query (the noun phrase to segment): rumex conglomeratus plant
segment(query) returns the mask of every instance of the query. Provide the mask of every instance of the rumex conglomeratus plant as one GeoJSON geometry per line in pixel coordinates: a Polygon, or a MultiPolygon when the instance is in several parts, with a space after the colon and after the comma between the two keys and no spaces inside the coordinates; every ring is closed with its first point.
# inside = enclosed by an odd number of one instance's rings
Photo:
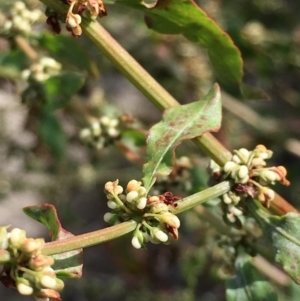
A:
{"type": "MultiPolygon", "coordinates": [[[[131,245],[137,249],[146,249],[148,242],[168,244],[172,243],[171,238],[178,239],[181,222],[176,215],[220,196],[221,201],[214,204],[214,210],[221,206],[224,221],[228,227],[209,210],[205,211],[204,218],[219,229],[228,238],[220,240],[220,244],[230,256],[229,262],[236,275],[227,282],[227,300],[277,300],[268,282],[261,279],[252,265],[250,256],[262,252],[257,241],[262,233],[275,252],[275,259],[295,282],[300,283],[299,249],[300,245],[298,225],[300,219],[296,209],[277,195],[269,186],[279,182],[284,185],[289,185],[286,169],[282,166],[266,167],[266,160],[271,158],[273,152],[260,144],[252,151],[242,148],[231,153],[210,133],[218,131],[221,125],[221,92],[219,84],[215,84],[208,94],[197,101],[182,106],[167,92],[108,34],[95,18],[107,15],[102,0],[41,0],[46,6],[47,23],[55,34],[61,33],[61,23],[65,23],[72,36],[79,37],[84,33],[151,102],[164,112],[162,120],[149,129],[146,148],[147,158],[143,168],[143,176],[141,180],[130,179],[126,186],[119,185],[119,180],[106,182],[104,189],[110,211],[104,214],[104,219],[111,227],[75,236],[62,229],[53,206],[47,204],[24,208],[25,213],[49,228],[52,241],[46,244],[43,239],[26,238],[25,230],[15,228],[9,233],[6,226],[0,228],[1,249],[0,253],[2,269],[0,279],[6,286],[15,287],[22,295],[31,295],[38,300],[49,301],[60,300],[59,292],[63,287],[62,277],[80,277],[82,268],[82,248],[93,246],[132,232],[131,245]],[[213,186],[185,197],[180,197],[168,189],[160,191],[153,185],[165,178],[172,182],[184,181],[184,188],[189,194],[193,185],[186,171],[194,165],[187,159],[177,159],[177,168],[173,168],[176,161],[175,148],[186,140],[193,140],[212,160],[209,167],[213,186]],[[68,266],[70,258],[75,258],[75,266],[68,266]],[[269,211],[276,212],[280,216],[272,216],[269,211]],[[258,281],[261,286],[255,290],[258,281]],[[249,289],[253,298],[249,299],[249,289]],[[61,266],[61,260],[66,264],[61,266]]],[[[206,47],[214,68],[224,82],[233,82],[242,92],[251,89],[242,82],[242,61],[240,53],[228,35],[191,0],[158,0],[150,4],[143,1],[116,0],[115,3],[135,8],[145,13],[148,26],[159,32],[182,34],[188,39],[206,47]],[[220,52],[225,58],[220,60],[220,52]]],[[[31,66],[23,71],[23,79],[27,80],[28,86],[23,95],[24,102],[30,105],[36,115],[41,114],[53,123],[57,134],[60,128],[53,112],[57,108],[67,104],[59,98],[62,89],[65,97],[70,97],[82,88],[82,77],[77,74],[61,74],[61,63],[47,56],[34,56],[31,66]],[[70,85],[75,91],[68,91],[70,85]],[[31,103],[36,100],[38,94],[39,102],[31,103]]],[[[136,157],[143,153],[143,146],[141,151],[132,150],[122,140],[125,131],[120,125],[120,119],[106,116],[92,116],[83,111],[83,118],[89,124],[76,135],[84,142],[99,151],[123,142],[121,149],[128,159],[137,162],[136,157]]],[[[4,29],[28,33],[27,23],[16,30],[15,19],[10,23],[4,29]]],[[[17,2],[12,13],[26,11],[23,5],[17,2]]],[[[134,131],[132,136],[137,135],[144,141],[145,133],[134,131]]],[[[51,142],[53,137],[44,129],[43,135],[51,142]]],[[[53,153],[59,153],[56,143],[52,143],[53,153]]],[[[35,22],[36,18],[31,17],[26,21],[35,22]]],[[[160,190],[167,186],[160,185],[160,190]]]]}

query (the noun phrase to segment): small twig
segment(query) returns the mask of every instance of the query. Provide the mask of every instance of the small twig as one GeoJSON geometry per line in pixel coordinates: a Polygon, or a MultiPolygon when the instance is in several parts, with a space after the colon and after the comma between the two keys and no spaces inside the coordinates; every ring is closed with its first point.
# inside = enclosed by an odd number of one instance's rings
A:
{"type": "Polygon", "coordinates": [[[30,60],[34,61],[38,59],[38,54],[31,46],[27,41],[26,39],[25,39],[21,36],[16,36],[14,39],[14,40],[17,45],[27,56],[30,60]]]}

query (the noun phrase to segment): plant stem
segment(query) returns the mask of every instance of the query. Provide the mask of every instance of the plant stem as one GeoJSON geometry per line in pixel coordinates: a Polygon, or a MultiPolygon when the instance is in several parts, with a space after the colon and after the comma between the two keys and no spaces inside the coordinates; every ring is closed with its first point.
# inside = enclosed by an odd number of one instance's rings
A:
{"type": "MultiPolygon", "coordinates": [[[[141,66],[137,62],[97,21],[86,20],[83,16],[81,25],[84,32],[104,54],[148,99],[159,109],[162,110],[172,106],[178,106],[179,104],[163,87],[159,85],[153,77],[141,66]]],[[[199,138],[193,139],[198,146],[202,148],[204,152],[218,164],[222,166],[229,160],[231,159],[231,154],[215,137],[208,133],[206,133],[199,138]]],[[[275,198],[271,204],[272,209],[279,215],[285,214],[290,211],[297,212],[295,208],[282,198],[275,198]]],[[[69,7],[56,0],[39,0],[49,7],[61,14],[66,14],[69,7]]]]}
{"type": "Polygon", "coordinates": [[[212,187],[206,189],[202,191],[189,196],[184,198],[183,201],[181,201],[177,202],[178,206],[174,209],[172,211],[173,214],[178,214],[182,212],[190,209],[209,200],[217,197],[222,195],[227,192],[230,191],[230,185],[228,181],[224,181],[212,187]]]}
{"type": "Polygon", "coordinates": [[[43,255],[51,255],[60,253],[79,249],[96,245],[119,237],[131,232],[136,228],[137,223],[134,221],[129,221],[120,224],[103,229],[83,234],[68,238],[47,243],[43,249],[43,255]]]}

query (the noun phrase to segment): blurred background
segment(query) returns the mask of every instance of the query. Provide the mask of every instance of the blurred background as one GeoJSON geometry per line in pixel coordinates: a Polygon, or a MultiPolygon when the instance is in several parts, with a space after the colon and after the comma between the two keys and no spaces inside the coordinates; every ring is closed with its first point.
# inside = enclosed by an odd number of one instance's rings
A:
{"type": "MultiPolygon", "coordinates": [[[[46,17],[40,14],[28,32],[11,23],[14,1],[0,1],[0,203],[1,213],[0,224],[26,229],[29,237],[48,236],[45,227],[25,216],[22,211],[23,207],[47,202],[55,205],[64,228],[76,235],[106,227],[103,216],[108,210],[103,189],[105,182],[118,179],[124,187],[130,179],[141,179],[141,165],[145,158],[144,144],[147,130],[161,118],[161,113],[121,74],[110,63],[85,36],[74,39],[65,29],[56,37],[45,24],[46,17]],[[44,68],[53,77],[63,70],[68,75],[57,80],[37,79],[37,69],[29,55],[54,58],[59,63],[44,68]],[[94,133],[97,122],[106,130],[103,137],[94,133]]],[[[231,150],[243,147],[251,150],[259,143],[274,151],[271,165],[284,165],[287,169],[291,187],[275,187],[277,191],[296,207],[300,206],[300,3],[296,1],[271,0],[259,1],[200,0],[196,1],[231,37],[240,50],[244,61],[244,81],[266,92],[271,100],[243,99],[231,86],[223,85],[223,127],[216,135],[221,142],[231,150]]],[[[220,235],[198,216],[195,210],[179,215],[182,222],[179,240],[168,246],[148,244],[146,251],[132,249],[129,236],[85,250],[83,276],[80,280],[68,280],[61,298],[66,301],[196,300],[215,301],[225,300],[225,281],[230,275],[226,253],[220,243],[220,235]]],[[[103,25],[130,54],[182,104],[197,100],[206,94],[217,80],[205,50],[180,36],[160,35],[147,29],[140,12],[125,7],[106,4],[108,16],[99,20],[103,25]]],[[[206,170],[209,160],[192,144],[187,143],[178,149],[176,157],[188,156],[189,164],[178,165],[179,171],[176,179],[161,179],[156,188],[158,192],[169,190],[181,197],[207,187],[208,176],[206,170]]],[[[282,286],[273,286],[283,300],[297,300],[298,289],[289,282],[282,286]]],[[[1,286],[0,293],[8,301],[31,300],[1,286]]],[[[23,1],[30,10],[46,10],[37,0],[23,1]]]]}

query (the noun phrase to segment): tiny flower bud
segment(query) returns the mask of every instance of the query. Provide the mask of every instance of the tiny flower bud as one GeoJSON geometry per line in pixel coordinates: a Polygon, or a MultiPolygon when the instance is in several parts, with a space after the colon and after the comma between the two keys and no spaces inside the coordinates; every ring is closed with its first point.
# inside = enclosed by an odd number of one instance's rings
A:
{"type": "Polygon", "coordinates": [[[9,242],[11,246],[15,248],[19,248],[22,243],[23,243],[26,238],[26,233],[25,231],[18,228],[14,228],[10,233],[9,242]]]}
{"type": "Polygon", "coordinates": [[[137,208],[141,210],[145,208],[147,204],[147,198],[145,197],[141,197],[143,198],[140,198],[137,204],[137,208]]]}
{"type": "Polygon", "coordinates": [[[100,120],[101,124],[103,124],[104,126],[108,126],[108,125],[110,122],[110,118],[107,116],[103,116],[103,118],[102,116],[100,120]]]}
{"type": "Polygon", "coordinates": [[[141,196],[146,196],[147,192],[146,188],[142,186],[143,187],[141,187],[137,190],[140,197],[141,196]]]}
{"type": "Polygon", "coordinates": [[[282,177],[285,177],[287,175],[287,171],[285,167],[283,166],[278,166],[277,169],[280,173],[282,177]]]}
{"type": "Polygon", "coordinates": [[[116,217],[116,215],[110,212],[108,212],[104,214],[104,221],[108,223],[112,223],[114,218],[116,217]]]}
{"type": "Polygon", "coordinates": [[[179,228],[180,226],[180,222],[179,218],[175,215],[169,212],[167,212],[165,213],[160,215],[159,220],[166,223],[167,224],[173,228],[179,228]]]}
{"type": "Polygon", "coordinates": [[[236,155],[233,155],[232,160],[233,162],[238,164],[242,163],[240,158],[236,155]]]}
{"type": "Polygon", "coordinates": [[[267,149],[264,145],[260,144],[256,146],[255,149],[256,150],[261,151],[259,152],[263,152],[267,151],[267,149]]]}
{"type": "Polygon", "coordinates": [[[56,287],[56,283],[55,278],[52,277],[47,275],[43,275],[40,279],[41,284],[44,288],[48,288],[53,289],[56,287]]]}
{"type": "Polygon", "coordinates": [[[20,247],[21,250],[27,253],[32,253],[37,251],[38,250],[42,249],[45,243],[44,239],[43,238],[35,239],[31,238],[27,238],[22,244],[20,247]]]}
{"type": "Polygon", "coordinates": [[[63,289],[64,285],[63,281],[61,279],[53,277],[47,275],[43,275],[40,279],[40,282],[43,287],[46,288],[57,290],[59,290],[63,289]]]}
{"type": "Polygon", "coordinates": [[[229,172],[230,172],[237,167],[237,164],[236,163],[232,161],[227,161],[229,162],[226,162],[223,168],[223,169],[226,173],[229,172]]]}
{"type": "Polygon", "coordinates": [[[229,206],[228,208],[231,213],[236,216],[239,216],[243,214],[243,211],[242,211],[233,205],[229,205],[229,206]]]}
{"type": "Polygon", "coordinates": [[[122,193],[123,191],[123,187],[119,185],[117,185],[114,190],[115,194],[118,195],[122,193]]]}
{"type": "Polygon", "coordinates": [[[107,206],[111,209],[115,209],[119,206],[112,200],[110,200],[107,202],[107,206]]]}
{"type": "Polygon", "coordinates": [[[271,183],[277,180],[278,179],[278,175],[273,171],[265,169],[261,172],[261,176],[263,180],[267,182],[271,182],[271,183]]]}
{"type": "Polygon", "coordinates": [[[223,200],[225,204],[231,204],[232,203],[232,199],[230,198],[228,194],[224,194],[223,196],[223,200]]]}
{"type": "Polygon", "coordinates": [[[78,26],[81,22],[81,16],[77,14],[75,14],[69,13],[67,17],[66,22],[69,27],[74,28],[78,27],[78,26]]]}
{"type": "Polygon", "coordinates": [[[127,202],[132,203],[139,195],[137,191],[130,191],[126,196],[126,198],[127,202]]]}
{"type": "Polygon", "coordinates": [[[85,128],[81,130],[79,135],[81,140],[87,141],[91,139],[91,134],[92,136],[91,130],[89,128],[85,128]]]}
{"type": "Polygon", "coordinates": [[[137,236],[133,236],[132,240],[131,241],[132,244],[134,248],[139,249],[143,246],[142,245],[139,240],[137,236]]]}
{"type": "Polygon", "coordinates": [[[102,132],[101,127],[99,123],[100,122],[95,121],[97,122],[93,122],[91,126],[93,135],[96,136],[100,136],[101,132],[102,132]]]}
{"type": "Polygon", "coordinates": [[[114,118],[115,119],[110,119],[109,123],[109,127],[111,128],[115,127],[119,124],[119,120],[114,118]]]}
{"type": "Polygon", "coordinates": [[[245,162],[247,162],[249,157],[250,153],[247,149],[243,148],[239,149],[238,153],[239,151],[239,153],[243,158],[245,162]]]}
{"type": "Polygon", "coordinates": [[[236,218],[232,213],[228,213],[227,215],[226,213],[226,217],[229,222],[234,223],[235,223],[236,219],[236,218]]]}
{"type": "Polygon", "coordinates": [[[31,295],[33,292],[33,288],[30,286],[23,283],[18,283],[17,286],[17,288],[20,294],[25,295],[31,295]]]}
{"type": "Polygon", "coordinates": [[[245,165],[241,165],[238,171],[238,177],[241,179],[243,179],[248,176],[249,172],[248,167],[245,165]]]}
{"type": "Polygon", "coordinates": [[[268,200],[271,201],[275,198],[275,193],[272,189],[268,189],[266,193],[265,191],[265,194],[268,200]]]}
{"type": "Polygon", "coordinates": [[[37,254],[37,255],[32,256],[29,262],[29,267],[33,270],[39,271],[42,270],[45,272],[45,268],[50,266],[54,264],[54,259],[50,256],[45,256],[41,254],[37,254]]]}
{"type": "Polygon", "coordinates": [[[21,12],[26,9],[26,7],[24,3],[25,2],[20,1],[16,1],[14,4],[13,8],[18,12],[21,12]]]}
{"type": "Polygon", "coordinates": [[[148,200],[150,204],[153,204],[161,202],[160,201],[159,197],[157,196],[153,196],[149,197],[149,200],[148,200]]]}
{"type": "Polygon", "coordinates": [[[106,193],[113,194],[114,194],[114,190],[115,186],[119,185],[118,184],[118,180],[114,181],[116,182],[110,182],[112,181],[107,182],[104,187],[106,193]]]}
{"type": "Polygon", "coordinates": [[[188,169],[192,168],[192,163],[189,157],[185,156],[183,156],[181,157],[176,160],[176,164],[182,167],[188,168],[188,169]]]}
{"type": "Polygon", "coordinates": [[[265,166],[266,164],[266,163],[263,159],[258,157],[259,158],[253,158],[251,162],[252,166],[255,167],[265,166]]]}
{"type": "Polygon", "coordinates": [[[153,230],[153,234],[155,237],[156,238],[160,241],[162,242],[166,242],[168,239],[169,238],[167,234],[160,230],[156,228],[153,230]]]}
{"type": "Polygon", "coordinates": [[[142,183],[140,181],[132,180],[128,182],[127,186],[126,191],[129,192],[138,190],[141,186],[142,183]]]}

